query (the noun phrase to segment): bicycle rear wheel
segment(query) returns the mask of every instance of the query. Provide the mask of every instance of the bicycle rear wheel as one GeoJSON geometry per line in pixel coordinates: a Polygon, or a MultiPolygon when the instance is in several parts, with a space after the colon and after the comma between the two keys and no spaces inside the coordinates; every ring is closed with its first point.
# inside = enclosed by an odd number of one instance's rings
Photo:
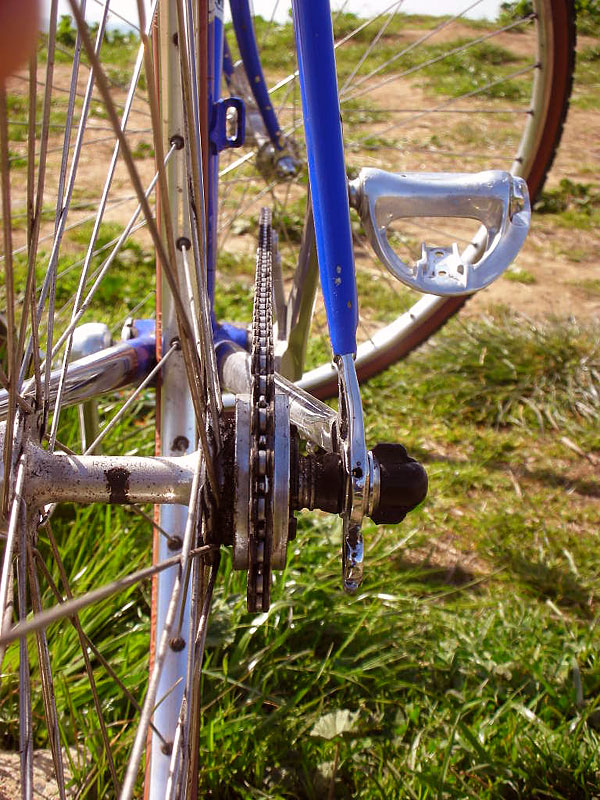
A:
{"type": "Polygon", "coordinates": [[[0,151],[2,162],[3,269],[2,306],[5,310],[0,396],[2,562],[0,597],[2,683],[0,732],[4,747],[21,751],[20,794],[29,798],[34,791],[34,748],[51,751],[58,796],[124,797],[193,796],[193,747],[188,746],[198,716],[192,713],[218,556],[210,538],[208,514],[216,488],[220,403],[205,286],[205,238],[202,214],[202,135],[192,122],[200,101],[198,28],[207,20],[208,3],[160,2],[159,22],[153,24],[158,0],[143,0],[139,19],[127,20],[104,4],[97,19],[89,2],[71,5],[76,24],[58,16],[58,3],[52,3],[50,25],[30,63],[10,78],[0,96],[0,151]],[[166,484],[151,478],[155,445],[156,408],[154,386],[158,381],[161,399],[158,453],[165,456],[190,455],[189,513],[186,493],[176,498],[166,484]],[[91,458],[99,459],[98,483],[86,499],[80,491],[91,458]],[[29,488],[44,470],[48,466],[48,492],[29,488]],[[79,477],[57,477],[55,463],[74,469],[79,477]],[[172,513],[154,517],[153,503],[168,503],[172,513]],[[148,742],[152,750],[145,782],[142,767],[148,742]],[[68,496],[80,505],[54,504],[68,496]],[[28,626],[31,638],[20,635],[18,626],[28,626]],[[86,355],[73,372],[72,359],[86,355]],[[134,488],[139,467],[141,494],[134,488]]]}
{"type": "MultiPolygon", "coordinates": [[[[505,169],[526,179],[532,199],[540,192],[558,146],[568,107],[574,63],[575,27],[572,3],[567,0],[540,0],[525,18],[512,18],[507,12],[494,22],[472,19],[479,3],[454,4],[453,12],[442,18],[402,14],[402,3],[393,3],[370,22],[344,12],[333,13],[341,108],[348,170],[351,175],[362,166],[374,166],[393,171],[476,171],[493,168],[505,169]]],[[[318,396],[325,397],[337,392],[337,380],[329,361],[324,312],[319,301],[313,308],[305,254],[302,250],[306,172],[301,170],[295,181],[277,179],[272,172],[266,176],[257,148],[234,158],[221,170],[221,266],[226,290],[218,304],[224,313],[232,314],[228,296],[234,288],[239,297],[246,285],[244,275],[258,207],[267,195],[272,201],[282,257],[284,283],[297,299],[295,312],[290,301],[286,313],[311,318],[303,334],[293,334],[295,351],[282,370],[318,396]]],[[[418,347],[464,305],[466,300],[417,296],[401,286],[374,259],[357,216],[353,218],[360,317],[357,369],[361,380],[370,377],[418,347]]],[[[279,2],[276,17],[256,18],[254,27],[282,129],[302,152],[302,121],[293,55],[291,22],[287,24],[279,2]],[[282,72],[280,58],[289,72],[282,72]]],[[[478,228],[457,220],[405,220],[394,228],[394,244],[402,257],[419,258],[420,242],[467,245],[478,228]]]]}

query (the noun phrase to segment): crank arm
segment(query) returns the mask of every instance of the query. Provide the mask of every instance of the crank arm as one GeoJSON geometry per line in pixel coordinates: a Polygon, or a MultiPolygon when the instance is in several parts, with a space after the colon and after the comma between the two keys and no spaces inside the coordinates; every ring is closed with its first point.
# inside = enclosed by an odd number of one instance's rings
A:
{"type": "Polygon", "coordinates": [[[350,182],[350,203],[359,213],[372,245],[382,262],[397,279],[414,289],[429,294],[448,296],[471,294],[489,285],[510,265],[524,243],[530,224],[531,213],[527,185],[523,179],[501,171],[487,171],[474,174],[460,173],[391,173],[371,168],[363,168],[356,179],[350,182]],[[399,218],[454,217],[475,219],[483,224],[474,241],[460,253],[457,243],[446,246],[432,246],[422,243],[422,257],[412,266],[401,259],[391,246],[388,237],[388,226],[399,218]]]}

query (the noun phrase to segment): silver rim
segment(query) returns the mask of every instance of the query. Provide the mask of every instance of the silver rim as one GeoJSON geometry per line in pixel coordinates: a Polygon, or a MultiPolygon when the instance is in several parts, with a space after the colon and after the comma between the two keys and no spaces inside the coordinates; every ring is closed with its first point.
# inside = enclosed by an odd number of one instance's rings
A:
{"type": "MultiPolygon", "coordinates": [[[[220,399],[205,286],[205,233],[202,220],[202,180],[195,37],[197,4],[187,0],[160,3],[160,41],[152,41],[158,0],[139,2],[139,16],[120,34],[106,33],[112,10],[106,1],[94,40],[84,21],[93,3],[71,3],[77,31],[59,25],[57,2],[53,3],[50,28],[31,63],[10,79],[0,101],[3,218],[13,222],[4,226],[2,388],[1,412],[2,564],[0,583],[1,655],[4,662],[3,705],[16,701],[14,743],[21,753],[21,795],[32,797],[34,779],[34,737],[44,739],[52,752],[58,795],[65,798],[69,779],[101,796],[133,797],[138,791],[149,732],[152,743],[148,776],[149,796],[164,798],[189,794],[194,766],[189,743],[199,720],[187,711],[195,705],[208,614],[219,559],[205,542],[207,531],[203,497],[216,483],[214,455],[219,443],[220,399]],[[161,429],[163,452],[179,456],[188,451],[189,471],[185,495],[162,496],[171,505],[153,520],[151,478],[154,443],[154,403],[150,385],[158,379],[161,386],[161,429]],[[127,629],[119,626],[149,595],[151,579],[156,581],[157,621],[154,644],[150,649],[147,616],[129,644],[145,662],[153,650],[148,686],[132,685],[127,665],[117,656],[127,629]],[[102,503],[127,502],[127,512],[73,511],[74,521],[66,522],[56,505],[67,483],[82,485],[81,468],[99,458],[96,487],[105,493],[102,503]],[[155,358],[153,337],[127,318],[154,316],[154,254],[162,266],[162,337],[157,365],[149,372],[139,360],[155,358]],[[123,324],[126,338],[139,332],[145,342],[141,348],[126,341],[103,353],[101,365],[92,352],[118,336],[123,324]],[[72,641],[75,654],[71,685],[64,682],[61,641],[72,641]],[[119,646],[97,646],[94,620],[104,619],[119,646]],[[71,776],[64,748],[77,749],[82,770],[71,776]],[[156,56],[162,63],[161,107],[155,101],[156,56]],[[73,569],[73,541],[79,539],[84,570],[73,569]],[[134,464],[140,468],[142,495],[131,494],[134,464]],[[83,373],[66,372],[70,359],[83,354],[83,373]],[[84,430],[77,431],[77,414],[66,406],[80,400],[84,430]],[[57,475],[58,466],[80,471],[78,480],[57,475]],[[73,706],[72,683],[89,685],[73,706]],[[89,397],[109,387],[113,390],[99,406],[89,397]],[[44,463],[50,464],[45,488],[34,481],[45,472],[44,463]],[[133,389],[116,391],[140,372],[133,389]],[[18,623],[29,625],[29,640],[18,623]],[[116,723],[128,713],[130,724],[116,723]]],[[[76,489],[78,503],[94,500],[76,489]]]]}
{"type": "MultiPolygon", "coordinates": [[[[472,171],[497,167],[527,178],[538,150],[552,88],[553,72],[545,67],[551,54],[553,25],[549,4],[542,0],[536,4],[537,19],[506,20],[481,27],[467,18],[477,10],[478,2],[457,4],[456,13],[419,29],[416,21],[404,22],[410,32],[402,37],[398,25],[403,3],[394,2],[369,25],[358,19],[353,26],[347,15],[334,13],[341,105],[349,170],[375,165],[393,171],[472,171]],[[481,62],[482,75],[473,88],[453,92],[447,86],[451,69],[457,69],[457,81],[478,58],[489,59],[481,62]],[[446,93],[436,93],[433,83],[438,77],[446,93]],[[350,67],[344,52],[355,50],[350,67]],[[506,53],[511,60],[508,64],[501,62],[506,53]],[[378,59],[379,50],[388,55],[378,59]]],[[[357,365],[359,372],[378,360],[384,351],[397,350],[443,308],[446,300],[407,293],[376,261],[356,223],[357,265],[361,311],[357,365]]],[[[288,269],[286,283],[291,288],[296,263],[301,283],[306,283],[306,264],[299,255],[298,215],[302,213],[298,186],[265,180],[252,171],[253,151],[233,155],[221,172],[223,206],[220,219],[222,240],[228,253],[245,253],[247,233],[253,230],[255,210],[269,196],[273,205],[281,250],[288,269]],[[237,190],[239,202],[232,202],[237,190]]],[[[304,337],[312,342],[301,379],[297,372],[286,372],[304,388],[322,394],[327,385],[335,388],[334,371],[329,361],[324,316],[319,301],[313,314],[312,304],[305,299],[305,323],[311,332],[304,337]]],[[[419,246],[422,239],[434,244],[469,243],[477,229],[450,220],[442,225],[439,221],[405,225],[396,238],[400,253],[419,246]]],[[[271,92],[283,127],[301,142],[301,115],[295,71],[284,77],[268,65],[265,70],[273,85],[271,92]]],[[[257,29],[259,44],[279,29],[273,17],[257,29]]],[[[226,260],[226,281],[236,281],[230,254],[226,260]]]]}

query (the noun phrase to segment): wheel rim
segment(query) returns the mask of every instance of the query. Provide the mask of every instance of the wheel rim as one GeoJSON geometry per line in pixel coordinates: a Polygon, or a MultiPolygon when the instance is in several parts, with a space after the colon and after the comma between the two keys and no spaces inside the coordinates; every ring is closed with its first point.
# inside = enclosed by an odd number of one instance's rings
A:
{"type": "MultiPolygon", "coordinates": [[[[95,45],[80,18],[75,29],[55,15],[31,65],[18,72],[0,98],[3,218],[13,223],[4,226],[2,320],[2,519],[2,634],[10,641],[15,621],[29,622],[36,635],[1,648],[7,678],[1,686],[3,707],[15,709],[3,736],[21,750],[21,794],[32,796],[34,740],[51,750],[59,793],[64,797],[70,776],[85,795],[132,797],[141,783],[140,770],[150,721],[159,749],[172,752],[170,784],[148,777],[161,799],[189,782],[190,760],[182,758],[192,722],[180,698],[193,696],[216,569],[211,547],[204,546],[207,487],[214,479],[220,397],[215,394],[211,332],[201,307],[203,246],[189,213],[199,189],[195,184],[177,204],[177,225],[172,226],[167,172],[202,174],[196,162],[184,159],[149,100],[155,96],[151,38],[144,54],[137,31],[154,32],[150,22],[157,2],[143,2],[144,16],[124,31],[103,32],[110,10],[105,7],[95,45]],[[168,395],[189,397],[182,431],[162,424],[171,451],[195,451],[197,430],[200,437],[188,522],[154,523],[152,505],[128,503],[125,509],[91,506],[66,510],[44,505],[25,486],[38,464],[31,446],[53,451],[154,455],[154,402],[151,382],[159,378],[168,395]],[[100,430],[81,444],[76,408],[68,409],[73,387],[65,377],[69,353],[80,345],[69,338],[78,325],[94,319],[96,334],[85,333],[81,347],[105,348],[110,333],[117,339],[125,317],[147,317],[154,304],[155,247],[170,289],[175,273],[180,287],[162,308],[165,336],[160,343],[157,367],[148,375],[147,365],[154,357],[153,337],[142,324],[126,322],[126,337],[146,339],[144,346],[120,343],[121,365],[137,385],[125,392],[114,379],[114,359],[85,380],[108,380],[111,390],[99,408],[100,430]],[[150,580],[159,571],[167,573],[168,610],[157,614],[170,621],[157,640],[149,677],[150,580]],[[167,656],[179,652],[178,639],[197,642],[190,657],[186,648],[177,672],[185,691],[181,693],[171,677],[160,683],[167,656]],[[153,532],[164,546],[151,567],[153,532]],[[95,596],[88,591],[105,583],[109,573],[118,579],[95,596]],[[168,711],[174,723],[168,731],[155,706],[168,711]],[[190,237],[190,249],[175,246],[184,233],[190,237]],[[155,197],[162,195],[159,233],[155,197]],[[50,628],[42,610],[61,623],[50,628]],[[66,758],[61,748],[69,748],[74,760],[66,758]],[[190,605],[188,619],[178,609],[190,605]]],[[[185,21],[193,4],[180,4],[179,52],[194,23],[185,21]]],[[[119,490],[107,470],[112,500],[127,499],[125,475],[119,490]]],[[[85,3],[72,11],[78,17],[85,13],[85,3]]],[[[161,114],[169,117],[168,94],[161,114]]],[[[162,58],[157,41],[153,56],[162,58]]]]}
{"type": "MultiPolygon", "coordinates": [[[[562,131],[572,69],[572,28],[564,2],[542,0],[536,7],[538,22],[506,20],[492,24],[474,23],[457,15],[470,5],[460,6],[450,20],[439,19],[424,26],[423,19],[407,18],[408,33],[401,39],[396,3],[370,27],[348,15],[333,15],[348,170],[374,165],[394,171],[473,171],[486,168],[507,169],[526,178],[533,197],[541,188],[562,131]],[[484,58],[482,74],[469,83],[468,70],[484,58]],[[395,28],[399,46],[393,51],[391,31],[395,28]],[[454,67],[460,89],[451,86],[454,67]],[[377,58],[377,49],[383,50],[389,59],[377,58]],[[344,48],[355,49],[351,60],[344,52],[344,48]],[[428,108],[419,108],[418,99],[428,101],[428,108]],[[434,82],[442,83],[436,94],[434,82]],[[401,130],[400,140],[392,139],[401,130]]],[[[362,319],[356,365],[363,380],[413,350],[464,304],[464,300],[425,299],[401,289],[374,259],[355,218],[357,274],[362,319]]],[[[236,264],[244,270],[245,231],[253,231],[253,204],[264,204],[266,195],[272,199],[283,257],[291,271],[297,259],[302,216],[297,187],[255,182],[256,201],[252,199],[251,154],[247,153],[224,168],[223,207],[220,223],[226,253],[223,259],[225,279],[242,295],[246,284],[235,271],[236,264]],[[242,204],[229,211],[234,177],[238,176],[242,204]]],[[[337,381],[330,364],[323,310],[317,303],[305,371],[300,384],[321,398],[336,393],[337,381]]],[[[432,244],[467,243],[475,230],[455,221],[437,220],[403,227],[398,238],[401,255],[406,256],[408,239],[414,257],[422,239],[432,244]]],[[[265,67],[276,87],[273,98],[283,98],[282,127],[300,134],[300,111],[292,72],[286,77],[265,67]]],[[[257,41],[283,39],[280,28],[272,21],[257,25],[257,41]]]]}

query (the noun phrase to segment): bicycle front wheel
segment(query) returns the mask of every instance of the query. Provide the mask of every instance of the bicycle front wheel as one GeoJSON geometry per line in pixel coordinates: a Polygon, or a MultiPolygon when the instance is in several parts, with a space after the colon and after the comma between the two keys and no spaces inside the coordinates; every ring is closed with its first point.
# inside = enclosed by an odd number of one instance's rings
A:
{"type": "Polygon", "coordinates": [[[204,225],[201,217],[203,133],[192,124],[200,93],[201,48],[196,33],[208,23],[208,4],[144,0],[134,20],[105,5],[71,4],[73,17],[59,17],[57,3],[52,4],[50,24],[29,64],[10,77],[0,93],[0,151],[2,166],[3,261],[0,390],[1,510],[2,560],[0,593],[1,735],[3,748],[20,752],[20,796],[32,798],[39,749],[54,766],[55,796],[134,797],[194,796],[194,733],[198,724],[197,690],[207,617],[218,561],[218,548],[210,543],[209,511],[217,490],[216,461],[220,445],[220,403],[206,290],[204,225]],[[157,383],[160,391],[159,455],[155,460],[157,383]],[[154,517],[154,503],[168,505],[172,513],[154,517]],[[175,462],[183,466],[169,477],[160,470],[175,462]]]}
{"type": "MultiPolygon", "coordinates": [[[[351,177],[361,166],[374,166],[393,171],[478,171],[491,168],[508,170],[526,179],[533,200],[541,189],[559,143],[568,107],[574,63],[575,27],[572,3],[568,0],[540,0],[523,15],[504,10],[496,20],[474,19],[481,3],[453,4],[451,13],[442,17],[403,14],[403,3],[394,3],[370,21],[349,13],[332,11],[338,70],[338,80],[348,172],[351,177]]],[[[264,145],[255,146],[241,156],[232,156],[221,172],[221,270],[226,279],[218,307],[225,314],[232,314],[231,293],[244,296],[246,261],[250,256],[258,205],[271,198],[282,258],[284,284],[290,291],[286,313],[288,358],[281,369],[318,396],[324,397],[337,392],[337,379],[330,365],[323,306],[312,301],[314,286],[301,245],[311,231],[304,231],[306,172],[302,167],[293,181],[264,170],[264,145]],[[301,319],[300,331],[289,324],[301,319]]],[[[353,217],[360,317],[357,368],[361,380],[370,377],[418,347],[464,305],[465,299],[444,299],[417,295],[400,286],[374,258],[357,217],[353,217]]],[[[293,53],[293,32],[278,3],[275,15],[255,18],[255,29],[272,98],[283,131],[293,142],[293,151],[303,153],[302,119],[293,53]]],[[[461,220],[404,220],[394,228],[392,244],[403,258],[419,259],[421,243],[468,245],[478,228],[461,220]]]]}

